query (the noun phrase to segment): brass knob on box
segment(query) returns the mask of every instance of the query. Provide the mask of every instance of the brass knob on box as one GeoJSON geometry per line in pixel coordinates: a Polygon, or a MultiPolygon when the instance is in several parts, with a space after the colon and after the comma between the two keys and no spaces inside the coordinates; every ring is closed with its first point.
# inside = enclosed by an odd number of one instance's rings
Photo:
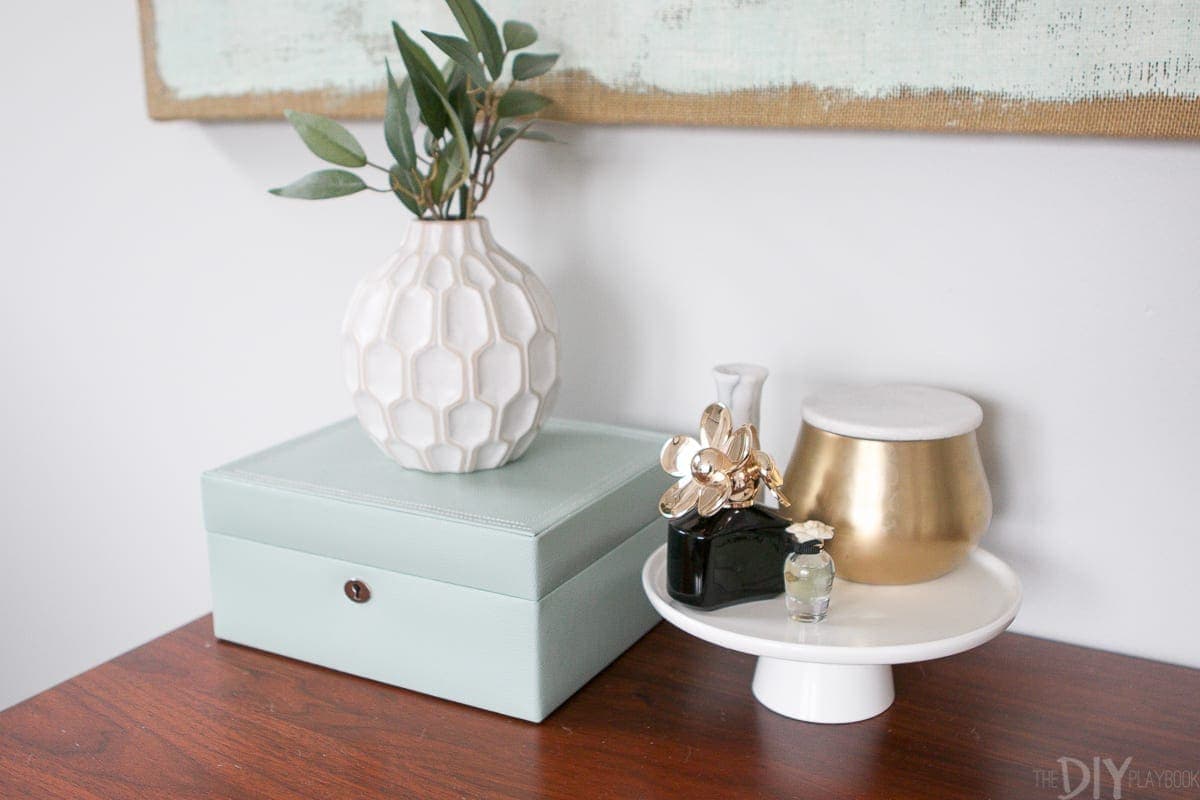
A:
{"type": "Polygon", "coordinates": [[[371,595],[370,589],[365,582],[355,579],[347,581],[344,585],[344,593],[350,600],[356,603],[365,603],[370,599],[371,595]]]}

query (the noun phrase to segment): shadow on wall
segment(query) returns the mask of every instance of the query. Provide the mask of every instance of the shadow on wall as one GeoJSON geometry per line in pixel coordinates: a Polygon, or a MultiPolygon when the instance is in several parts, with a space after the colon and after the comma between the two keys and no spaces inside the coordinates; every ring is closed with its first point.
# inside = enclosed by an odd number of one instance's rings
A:
{"type": "Polygon", "coordinates": [[[1011,404],[1005,404],[965,391],[981,405],[985,418],[977,433],[980,451],[993,499],[993,523],[979,544],[1011,564],[1025,582],[1049,580],[1051,575],[1066,575],[1071,571],[1060,564],[1048,564],[1034,555],[1039,549],[1036,539],[1043,534],[1041,521],[1043,500],[1038,494],[1044,485],[1044,471],[1042,467],[1041,433],[1036,417],[1011,404]],[[1019,462],[1014,459],[1013,442],[1021,442],[1019,462]],[[1014,509],[1024,509],[1025,519],[1012,518],[1014,509]],[[1018,499],[1020,492],[1033,495],[1018,499]]]}
{"type": "MultiPolygon", "coordinates": [[[[612,421],[613,409],[630,408],[638,399],[638,387],[624,377],[643,373],[645,354],[637,344],[639,322],[630,306],[630,272],[608,264],[613,227],[608,210],[587,207],[596,170],[604,165],[593,155],[602,149],[589,144],[595,132],[585,127],[548,123],[543,127],[568,144],[523,143],[509,153],[498,169],[499,176],[483,209],[499,242],[538,273],[555,299],[560,322],[562,392],[558,407],[570,409],[571,416],[612,421]]],[[[263,251],[242,257],[290,260],[289,253],[302,252],[311,269],[313,260],[328,262],[330,274],[307,279],[340,281],[346,285],[344,297],[326,297],[339,318],[356,282],[398,245],[412,216],[396,202],[374,193],[317,202],[286,200],[269,196],[265,190],[327,166],[310,153],[282,120],[277,123],[198,123],[205,137],[245,180],[237,191],[261,194],[263,216],[289,228],[296,239],[286,243],[263,242],[263,251]]],[[[346,124],[370,155],[387,153],[378,120],[346,124]]],[[[363,171],[368,182],[382,185],[368,169],[363,171]]]]}
{"type": "MultiPolygon", "coordinates": [[[[670,297],[646,297],[668,289],[650,273],[654,256],[636,248],[634,235],[647,235],[634,208],[605,206],[605,199],[648,188],[629,175],[614,175],[614,165],[630,162],[624,138],[607,135],[603,129],[548,123],[544,127],[567,145],[529,143],[510,152],[484,209],[500,242],[525,262],[544,280],[556,302],[560,321],[562,386],[558,412],[587,419],[620,421],[638,409],[630,424],[645,424],[659,416],[687,429],[693,416],[682,406],[664,406],[657,380],[678,382],[682,377],[674,366],[647,363],[665,348],[648,344],[646,338],[664,338],[676,343],[666,349],[687,360],[696,356],[685,348],[703,347],[707,364],[746,357],[766,363],[772,371],[764,401],[764,440],[785,464],[800,425],[800,402],[805,395],[836,385],[892,381],[921,382],[923,371],[938,386],[938,360],[930,354],[898,372],[890,359],[878,360],[870,350],[861,350],[861,359],[828,361],[795,345],[791,339],[818,341],[824,335],[819,323],[802,314],[783,323],[789,336],[768,347],[756,333],[713,349],[710,343],[691,346],[684,325],[697,290],[689,284],[670,297]],[[660,306],[662,319],[643,313],[648,304],[660,306]]],[[[297,239],[280,250],[322,251],[347,291],[397,244],[407,224],[408,213],[387,198],[370,195],[311,203],[270,198],[264,190],[322,166],[295,138],[285,124],[201,123],[204,136],[246,180],[241,190],[261,193],[263,214],[282,219],[297,239]]],[[[979,432],[980,446],[995,501],[994,525],[982,543],[1029,576],[1053,568],[1027,555],[1038,548],[1024,537],[1037,537],[1041,497],[1015,497],[1043,486],[1036,417],[980,395],[969,386],[948,386],[975,397],[984,406],[985,420],[979,432]],[[1019,454],[1002,451],[1014,442],[1023,442],[1019,454]],[[1024,509],[1025,519],[1009,519],[1013,508],[1024,509]]],[[[370,153],[386,152],[377,120],[348,124],[370,153]]],[[[719,248],[707,229],[689,229],[686,216],[678,221],[671,235],[719,248]]],[[[708,398],[712,381],[706,370],[689,370],[688,379],[708,398]]],[[[341,313],[345,299],[331,295],[321,301],[332,303],[330,318],[341,313]]],[[[734,331],[756,329],[753,320],[743,320],[734,331]]]]}
{"type": "Polygon", "coordinates": [[[1039,583],[1069,576],[1074,585],[1087,585],[1086,576],[1076,576],[1070,564],[1049,563],[1040,553],[1039,538],[1044,535],[1043,510],[1045,502],[1041,489],[1044,485],[1043,452],[1039,444],[1042,435],[1035,417],[1019,407],[989,399],[968,386],[951,384],[913,372],[898,374],[887,369],[867,370],[814,362],[799,368],[783,367],[772,372],[764,402],[767,431],[773,441],[781,444],[776,450],[789,463],[801,422],[801,408],[805,397],[843,386],[897,382],[922,383],[963,393],[977,400],[983,409],[984,420],[977,433],[980,451],[993,500],[993,522],[980,541],[980,546],[996,554],[1015,568],[1025,581],[1039,583]],[[785,440],[773,429],[778,426],[782,435],[784,424],[792,437],[785,440]],[[775,407],[781,398],[787,398],[782,408],[775,407]]]}
{"type": "Polygon", "coordinates": [[[604,149],[594,144],[595,131],[587,127],[548,123],[541,127],[567,144],[528,143],[507,156],[486,207],[498,239],[531,267],[542,278],[554,298],[560,322],[561,392],[558,409],[569,409],[572,416],[613,422],[613,409],[628,409],[644,401],[640,387],[626,377],[645,374],[646,349],[637,345],[645,321],[637,317],[630,294],[639,266],[634,258],[615,266],[612,261],[614,231],[618,229],[615,210],[588,205],[607,191],[595,185],[600,169],[611,169],[611,159],[596,158],[604,149]]]}

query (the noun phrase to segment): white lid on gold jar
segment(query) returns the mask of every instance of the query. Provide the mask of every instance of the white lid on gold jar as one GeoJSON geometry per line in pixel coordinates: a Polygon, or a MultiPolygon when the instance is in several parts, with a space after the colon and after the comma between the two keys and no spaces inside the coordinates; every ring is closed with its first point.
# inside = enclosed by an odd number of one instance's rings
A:
{"type": "Polygon", "coordinates": [[[948,438],[972,432],[982,423],[983,413],[978,403],[967,396],[947,390],[917,385],[890,384],[864,387],[849,387],[830,391],[809,397],[803,402],[802,417],[807,424],[838,435],[855,438],[888,441],[919,441],[948,438]]]}

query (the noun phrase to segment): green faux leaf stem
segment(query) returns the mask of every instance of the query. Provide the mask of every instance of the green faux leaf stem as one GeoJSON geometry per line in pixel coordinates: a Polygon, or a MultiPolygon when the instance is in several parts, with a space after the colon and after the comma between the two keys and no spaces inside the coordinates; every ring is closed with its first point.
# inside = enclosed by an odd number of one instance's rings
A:
{"type": "Polygon", "coordinates": [[[366,190],[392,194],[419,219],[474,219],[478,206],[486,199],[494,180],[496,163],[518,140],[553,141],[553,137],[531,129],[532,117],[551,103],[549,98],[513,85],[543,75],[556,65],[557,54],[513,53],[538,41],[537,31],[525,22],[506,20],[502,34],[477,0],[445,0],[463,35],[457,36],[422,30],[424,37],[449,59],[441,69],[398,22],[391,25],[406,77],[400,82],[385,58],[384,140],[391,158],[382,165],[369,160],[359,141],[341,124],[316,114],[288,110],[285,115],[309,150],[321,159],[341,167],[370,167],[387,174],[388,189],[369,186],[360,176],[342,169],[320,170],[270,192],[280,196],[310,199],[338,197],[366,190]]]}

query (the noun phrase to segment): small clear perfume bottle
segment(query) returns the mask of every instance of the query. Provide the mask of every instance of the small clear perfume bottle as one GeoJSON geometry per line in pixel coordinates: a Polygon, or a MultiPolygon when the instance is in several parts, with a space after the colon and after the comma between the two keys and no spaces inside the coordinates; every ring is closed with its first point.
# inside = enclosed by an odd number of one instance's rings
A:
{"type": "Polygon", "coordinates": [[[792,551],[785,560],[783,572],[787,608],[791,619],[803,622],[819,622],[827,615],[835,572],[834,560],[823,549],[824,541],[832,537],[833,529],[824,523],[813,521],[791,525],[787,530],[792,539],[792,551]]]}

